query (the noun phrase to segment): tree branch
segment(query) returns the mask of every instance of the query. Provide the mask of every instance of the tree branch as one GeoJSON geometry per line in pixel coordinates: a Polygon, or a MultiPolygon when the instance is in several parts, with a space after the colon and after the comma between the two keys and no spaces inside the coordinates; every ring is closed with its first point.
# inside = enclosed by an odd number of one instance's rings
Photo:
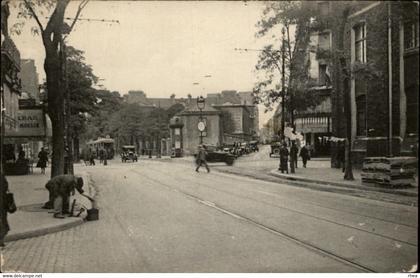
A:
{"type": "Polygon", "coordinates": [[[36,21],[41,31],[41,33],[44,33],[44,29],[37,15],[28,1],[29,0],[24,0],[25,4],[25,6],[29,11],[32,15],[36,21]]]}
{"type": "Polygon", "coordinates": [[[73,21],[68,32],[70,35],[70,31],[71,32],[79,17],[81,12],[87,4],[88,4],[89,0],[84,0],[79,4],[78,9],[75,16],[73,21]]]}

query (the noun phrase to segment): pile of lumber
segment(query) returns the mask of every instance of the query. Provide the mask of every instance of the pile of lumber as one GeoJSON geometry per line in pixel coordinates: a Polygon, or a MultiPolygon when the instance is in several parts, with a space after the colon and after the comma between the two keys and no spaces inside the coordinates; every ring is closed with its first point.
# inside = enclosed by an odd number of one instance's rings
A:
{"type": "Polygon", "coordinates": [[[417,171],[418,167],[418,162],[417,158],[413,157],[368,157],[364,159],[362,171],[361,175],[363,184],[364,183],[382,185],[386,186],[395,187],[400,187],[404,186],[415,185],[414,175],[417,171]]]}

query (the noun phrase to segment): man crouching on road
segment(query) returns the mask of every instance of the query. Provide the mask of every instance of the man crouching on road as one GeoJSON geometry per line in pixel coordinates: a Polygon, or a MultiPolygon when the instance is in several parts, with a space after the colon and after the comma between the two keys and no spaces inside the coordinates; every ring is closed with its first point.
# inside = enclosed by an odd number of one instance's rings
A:
{"type": "Polygon", "coordinates": [[[42,208],[54,208],[54,218],[64,218],[64,214],[69,212],[69,200],[70,194],[73,195],[75,194],[75,189],[81,194],[85,193],[82,188],[83,186],[83,180],[81,177],[77,177],[73,175],[58,175],[60,176],[53,177],[45,186],[49,192],[49,200],[42,208]]]}

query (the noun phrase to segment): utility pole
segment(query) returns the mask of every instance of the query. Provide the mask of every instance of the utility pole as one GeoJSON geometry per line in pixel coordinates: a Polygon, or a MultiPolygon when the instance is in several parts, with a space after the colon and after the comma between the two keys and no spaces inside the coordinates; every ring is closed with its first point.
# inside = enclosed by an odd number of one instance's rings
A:
{"type": "Polygon", "coordinates": [[[71,137],[70,124],[70,112],[71,114],[70,105],[70,93],[68,89],[67,63],[66,45],[65,44],[64,38],[62,38],[60,44],[60,52],[62,72],[61,84],[61,88],[64,92],[65,99],[64,100],[64,110],[63,112],[65,121],[64,119],[65,127],[64,125],[65,133],[65,150],[64,173],[69,174],[73,174],[74,172],[72,157],[73,157],[73,149],[71,137]]]}
{"type": "Polygon", "coordinates": [[[161,129],[160,112],[160,102],[159,100],[158,107],[159,111],[158,116],[158,132],[157,149],[157,153],[156,157],[158,158],[161,158],[161,129]]]}
{"type": "Polygon", "coordinates": [[[281,48],[282,62],[282,74],[281,81],[282,89],[281,87],[282,107],[282,113],[281,130],[281,134],[280,138],[283,140],[285,139],[284,135],[285,125],[285,47],[284,49],[285,41],[285,37],[284,39],[285,33],[285,29],[283,26],[282,31],[282,44],[281,48]]]}
{"type": "Polygon", "coordinates": [[[392,79],[392,30],[391,7],[392,2],[389,2],[387,6],[388,10],[388,107],[389,117],[388,140],[388,155],[389,157],[393,157],[393,144],[392,140],[393,134],[393,124],[392,101],[392,84],[393,86],[392,79]]]}

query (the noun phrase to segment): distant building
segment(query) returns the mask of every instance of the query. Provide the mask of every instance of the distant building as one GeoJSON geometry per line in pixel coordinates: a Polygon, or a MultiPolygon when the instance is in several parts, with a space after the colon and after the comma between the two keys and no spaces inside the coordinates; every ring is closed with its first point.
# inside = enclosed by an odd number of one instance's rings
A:
{"type": "MultiPolygon", "coordinates": [[[[205,100],[205,107],[201,114],[206,123],[206,130],[203,134],[203,143],[211,145],[231,144],[234,142],[244,142],[258,139],[259,135],[258,121],[258,109],[252,92],[238,92],[234,90],[227,90],[220,93],[214,93],[208,94],[205,100]]],[[[175,146],[175,142],[179,142],[179,146],[182,146],[182,150],[186,155],[195,152],[199,143],[200,137],[200,133],[197,127],[200,117],[200,112],[197,106],[197,100],[190,95],[186,98],[176,98],[174,94],[167,98],[150,98],[141,90],[130,91],[124,97],[126,102],[131,104],[135,103],[139,105],[139,109],[146,111],[151,111],[156,108],[167,109],[174,105],[179,104],[183,106],[184,110],[176,115],[179,123],[174,125],[178,126],[182,126],[182,136],[171,131],[172,136],[176,136],[182,138],[179,140],[171,139],[174,148],[181,149],[175,146]]],[[[141,147],[149,148],[153,148],[158,144],[155,142],[145,142],[140,143],[141,147]]],[[[168,143],[170,139],[165,139],[168,143]]]]}
{"type": "Polygon", "coordinates": [[[33,99],[34,105],[40,103],[39,81],[37,70],[35,65],[35,61],[31,59],[21,59],[21,68],[20,75],[22,82],[22,94],[24,94],[26,99],[33,99]]]}
{"type": "Polygon", "coordinates": [[[178,103],[187,106],[191,101],[191,95],[187,98],[176,98],[174,94],[167,98],[149,98],[144,92],[140,90],[134,91],[129,91],[127,95],[124,95],[124,98],[127,103],[135,103],[144,108],[152,108],[159,107],[165,110],[178,103]]]}
{"type": "Polygon", "coordinates": [[[197,126],[200,120],[200,115],[202,116],[206,124],[206,129],[203,133],[203,144],[221,146],[224,144],[232,144],[235,142],[244,142],[259,139],[258,116],[258,108],[251,93],[245,92],[238,93],[237,91],[224,91],[217,93],[208,94],[205,100],[205,107],[200,114],[195,98],[186,103],[186,109],[177,115],[183,125],[182,134],[182,143],[184,154],[190,154],[196,152],[200,139],[200,133],[197,126]]]}

